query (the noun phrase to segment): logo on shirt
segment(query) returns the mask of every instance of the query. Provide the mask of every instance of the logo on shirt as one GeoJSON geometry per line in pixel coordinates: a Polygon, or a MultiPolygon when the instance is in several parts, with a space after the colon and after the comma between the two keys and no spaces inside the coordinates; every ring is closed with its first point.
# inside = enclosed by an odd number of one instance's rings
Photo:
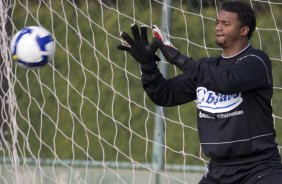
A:
{"type": "Polygon", "coordinates": [[[220,113],[227,112],[232,110],[238,106],[242,103],[243,99],[241,96],[241,93],[229,94],[215,93],[217,92],[207,90],[205,87],[198,87],[196,93],[197,91],[197,108],[211,113],[220,113]]]}

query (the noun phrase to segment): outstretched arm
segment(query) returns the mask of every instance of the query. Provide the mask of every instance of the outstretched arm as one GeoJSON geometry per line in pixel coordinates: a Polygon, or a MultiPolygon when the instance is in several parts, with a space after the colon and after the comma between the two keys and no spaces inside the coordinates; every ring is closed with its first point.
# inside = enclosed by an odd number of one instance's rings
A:
{"type": "Polygon", "coordinates": [[[152,101],[156,104],[160,106],[174,106],[183,104],[192,101],[196,99],[196,86],[195,84],[188,75],[184,73],[173,78],[169,79],[165,79],[157,67],[156,63],[151,63],[147,65],[141,65],[142,75],[142,80],[143,86],[146,92],[152,101]]]}
{"type": "Polygon", "coordinates": [[[149,44],[147,34],[147,27],[142,25],[139,32],[138,26],[134,24],[131,27],[133,38],[130,37],[127,33],[123,32],[121,34],[122,39],[126,42],[116,47],[121,50],[126,51],[131,54],[134,59],[139,63],[142,71],[142,80],[143,86],[148,95],[157,105],[164,106],[173,106],[182,104],[190,101],[195,100],[195,92],[196,90],[194,84],[190,83],[189,80],[185,74],[179,76],[168,80],[163,77],[158,68],[156,63],[159,59],[155,54],[157,47],[154,42],[149,44]]]}

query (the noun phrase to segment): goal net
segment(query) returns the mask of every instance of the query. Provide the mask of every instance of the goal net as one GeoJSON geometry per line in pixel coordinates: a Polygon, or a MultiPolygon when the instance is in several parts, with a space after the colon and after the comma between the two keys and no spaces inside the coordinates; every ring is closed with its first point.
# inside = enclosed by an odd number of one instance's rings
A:
{"type": "MultiPolygon", "coordinates": [[[[196,122],[196,107],[194,102],[176,107],[166,108],[156,107],[145,94],[141,84],[139,66],[130,55],[115,48],[121,41],[119,34],[122,30],[130,33],[130,25],[134,23],[151,27],[153,24],[160,25],[163,18],[169,26],[167,32],[173,44],[182,52],[196,59],[221,54],[221,49],[214,43],[214,32],[215,20],[222,0],[173,1],[147,0],[40,0],[35,1],[21,0],[0,0],[1,82],[0,94],[1,99],[0,144],[0,183],[8,184],[31,183],[144,183],[197,183],[203,173],[208,159],[203,155],[199,141],[196,122]],[[54,37],[56,44],[55,58],[45,66],[38,69],[28,69],[20,67],[12,60],[9,45],[13,35],[21,28],[33,25],[39,25],[49,30],[54,37]],[[171,17],[167,16],[170,11],[171,17]]],[[[281,42],[282,30],[282,3],[277,0],[246,0],[257,12],[257,28],[252,39],[252,45],[265,51],[272,60],[274,85],[273,110],[274,123],[277,133],[277,143],[282,146],[282,75],[280,71],[282,64],[282,46],[281,42]]],[[[181,73],[178,69],[161,60],[160,65],[167,66],[167,76],[171,77],[181,73]]],[[[149,30],[149,39],[152,37],[149,30]]]]}

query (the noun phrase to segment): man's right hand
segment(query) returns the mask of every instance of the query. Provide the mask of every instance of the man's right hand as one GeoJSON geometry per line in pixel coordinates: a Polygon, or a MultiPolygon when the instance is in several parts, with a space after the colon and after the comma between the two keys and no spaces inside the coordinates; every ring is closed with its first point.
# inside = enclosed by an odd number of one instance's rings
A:
{"type": "Polygon", "coordinates": [[[157,46],[153,43],[150,44],[148,41],[147,31],[147,27],[146,26],[142,26],[140,27],[141,35],[140,35],[138,26],[134,23],[131,27],[132,34],[134,38],[133,40],[127,33],[123,32],[121,34],[122,39],[126,42],[125,44],[121,44],[116,47],[120,50],[121,50],[129,52],[135,60],[141,64],[146,64],[154,61],[158,61],[160,60],[157,55],[155,55],[156,49],[157,51],[157,46]]]}

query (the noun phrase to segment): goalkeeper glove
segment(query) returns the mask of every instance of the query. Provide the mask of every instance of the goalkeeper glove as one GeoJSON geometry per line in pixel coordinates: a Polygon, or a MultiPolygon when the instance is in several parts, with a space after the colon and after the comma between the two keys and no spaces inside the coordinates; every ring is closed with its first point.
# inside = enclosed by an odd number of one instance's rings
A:
{"type": "Polygon", "coordinates": [[[176,61],[175,60],[176,58],[180,53],[171,43],[168,37],[164,34],[162,30],[155,25],[153,25],[152,34],[153,32],[153,41],[161,51],[163,55],[168,62],[172,64],[175,64],[176,61]]]}
{"type": "Polygon", "coordinates": [[[148,41],[147,31],[147,27],[145,26],[140,26],[141,34],[140,36],[138,25],[134,24],[131,27],[132,34],[134,38],[133,40],[126,32],[122,32],[120,36],[125,42],[125,44],[121,44],[116,47],[120,50],[121,50],[129,52],[132,55],[135,60],[141,64],[147,64],[153,61],[160,61],[159,56],[155,55],[156,49],[157,51],[157,46],[153,43],[150,44],[148,41]]]}

